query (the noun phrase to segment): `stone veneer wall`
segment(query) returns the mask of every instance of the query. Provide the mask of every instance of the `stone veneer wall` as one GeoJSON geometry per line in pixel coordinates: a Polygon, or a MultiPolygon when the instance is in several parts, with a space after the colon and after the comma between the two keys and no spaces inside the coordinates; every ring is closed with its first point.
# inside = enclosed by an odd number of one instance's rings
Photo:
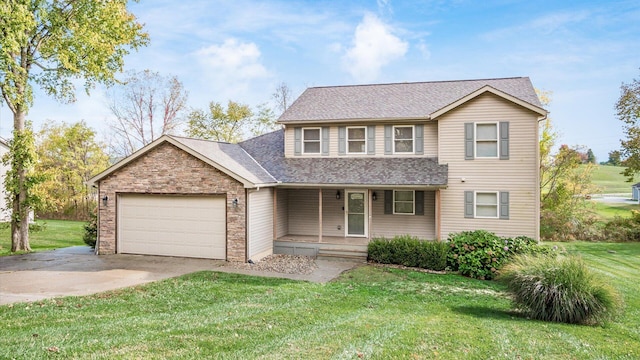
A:
{"type": "Polygon", "coordinates": [[[227,211],[227,261],[245,261],[246,253],[246,215],[245,207],[246,203],[244,187],[241,183],[191,155],[169,143],[163,143],[115,172],[99,182],[99,199],[108,196],[108,203],[106,207],[99,201],[99,233],[97,247],[97,254],[112,254],[116,252],[116,193],[188,194],[219,194],[226,195],[227,211]],[[239,202],[238,206],[234,208],[231,202],[237,198],[239,202]]]}

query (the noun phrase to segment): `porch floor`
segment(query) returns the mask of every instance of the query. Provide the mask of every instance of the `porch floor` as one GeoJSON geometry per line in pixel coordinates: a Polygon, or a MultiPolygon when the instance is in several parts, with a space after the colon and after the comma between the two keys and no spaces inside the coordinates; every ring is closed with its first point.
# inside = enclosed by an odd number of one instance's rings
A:
{"type": "Polygon", "coordinates": [[[365,237],[349,237],[327,236],[323,236],[319,242],[319,237],[315,235],[285,235],[276,239],[276,241],[283,242],[311,243],[320,244],[350,245],[357,245],[364,246],[368,245],[370,240],[365,237]]]}

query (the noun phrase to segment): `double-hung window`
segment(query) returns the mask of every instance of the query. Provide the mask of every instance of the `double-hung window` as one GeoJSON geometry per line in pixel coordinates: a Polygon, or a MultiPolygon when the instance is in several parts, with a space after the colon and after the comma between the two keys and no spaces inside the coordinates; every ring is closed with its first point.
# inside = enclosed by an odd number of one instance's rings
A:
{"type": "Polygon", "coordinates": [[[319,154],[321,151],[321,128],[302,128],[303,152],[305,154],[319,154]]]}
{"type": "Polygon", "coordinates": [[[393,126],[393,145],[394,153],[414,153],[414,126],[393,126]]]}
{"type": "Polygon", "coordinates": [[[402,214],[411,215],[415,214],[415,192],[412,190],[395,190],[393,193],[393,214],[402,214]]]}
{"type": "Polygon", "coordinates": [[[478,158],[498,158],[498,123],[475,123],[475,156],[478,158]]]}
{"type": "Polygon", "coordinates": [[[498,192],[475,192],[475,218],[498,218],[498,192]]]}
{"type": "Polygon", "coordinates": [[[367,150],[367,146],[366,142],[367,136],[367,127],[347,127],[347,153],[352,154],[365,154],[367,150]]]}

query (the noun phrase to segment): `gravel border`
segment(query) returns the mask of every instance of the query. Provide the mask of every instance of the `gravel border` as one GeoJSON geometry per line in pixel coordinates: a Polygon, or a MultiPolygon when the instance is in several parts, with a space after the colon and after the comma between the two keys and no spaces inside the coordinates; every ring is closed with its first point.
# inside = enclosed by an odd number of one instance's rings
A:
{"type": "Polygon", "coordinates": [[[229,262],[226,266],[236,269],[240,269],[281,273],[290,274],[297,274],[308,275],[318,268],[315,259],[307,256],[278,254],[274,254],[265,257],[259,261],[255,262],[254,264],[237,262],[229,262]]]}

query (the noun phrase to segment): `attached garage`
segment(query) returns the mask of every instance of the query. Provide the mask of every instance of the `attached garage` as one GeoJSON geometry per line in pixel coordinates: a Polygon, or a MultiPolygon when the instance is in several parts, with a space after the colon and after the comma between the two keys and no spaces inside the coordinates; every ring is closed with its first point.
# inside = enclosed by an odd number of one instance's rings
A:
{"type": "Polygon", "coordinates": [[[117,199],[118,205],[118,217],[117,224],[118,228],[117,241],[118,253],[138,254],[216,259],[226,259],[226,197],[220,196],[191,196],[140,194],[120,194],[117,199]]]}

